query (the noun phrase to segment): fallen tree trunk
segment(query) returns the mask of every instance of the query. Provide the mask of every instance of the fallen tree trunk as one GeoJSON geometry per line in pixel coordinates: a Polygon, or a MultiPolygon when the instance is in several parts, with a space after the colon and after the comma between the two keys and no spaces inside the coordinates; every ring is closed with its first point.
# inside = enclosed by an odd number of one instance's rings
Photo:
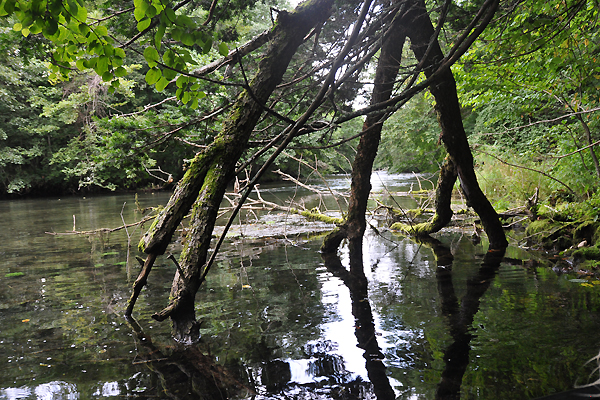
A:
{"type": "Polygon", "coordinates": [[[173,322],[173,333],[176,339],[187,342],[197,340],[197,327],[194,310],[194,299],[201,282],[219,205],[223,198],[227,184],[234,178],[236,164],[247,147],[250,136],[264,109],[264,105],[276,87],[281,81],[291,59],[310,30],[328,17],[333,0],[310,0],[298,6],[294,12],[280,11],[274,27],[271,42],[259,64],[258,71],[249,88],[240,94],[220,133],[209,147],[197,155],[166,206],[141,241],[139,248],[150,255],[164,254],[175,230],[185,215],[193,205],[190,227],[171,290],[171,302],[164,310],[152,316],[158,321],[170,317],[173,322]]]}

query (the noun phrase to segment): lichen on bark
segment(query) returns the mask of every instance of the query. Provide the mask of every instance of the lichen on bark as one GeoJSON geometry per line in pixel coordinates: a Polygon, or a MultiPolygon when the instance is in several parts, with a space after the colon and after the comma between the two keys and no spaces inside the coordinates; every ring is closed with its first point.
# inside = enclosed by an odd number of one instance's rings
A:
{"type": "Polygon", "coordinates": [[[179,261],[180,267],[176,273],[171,290],[171,303],[163,310],[153,316],[160,320],[172,317],[174,336],[182,341],[193,341],[198,334],[194,311],[194,297],[203,280],[205,264],[219,205],[224,195],[227,184],[234,176],[236,164],[246,149],[253,130],[264,110],[264,105],[281,80],[293,56],[311,29],[328,18],[333,0],[309,0],[290,13],[283,11],[279,12],[270,43],[248,88],[239,95],[233,108],[223,124],[221,132],[210,146],[197,156],[175,191],[168,204],[141,242],[140,248],[149,253],[163,253],[180,221],[194,203],[194,208],[184,249],[179,261]]]}

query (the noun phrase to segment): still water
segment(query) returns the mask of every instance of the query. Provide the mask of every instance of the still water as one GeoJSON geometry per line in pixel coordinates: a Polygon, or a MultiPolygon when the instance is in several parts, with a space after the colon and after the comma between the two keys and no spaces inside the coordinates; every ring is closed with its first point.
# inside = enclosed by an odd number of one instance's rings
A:
{"type": "MultiPolygon", "coordinates": [[[[462,399],[531,399],[597,380],[596,362],[585,363],[599,354],[600,344],[600,285],[583,285],[534,262],[521,263],[517,260],[535,260],[540,256],[511,246],[501,264],[484,261],[486,242],[474,245],[469,234],[458,232],[438,236],[439,241],[419,244],[386,231],[368,231],[364,248],[364,264],[369,297],[354,285],[342,268],[326,265],[318,252],[321,239],[304,235],[283,240],[240,239],[230,242],[197,296],[197,317],[201,321],[201,342],[192,350],[181,351],[171,339],[169,324],[156,322],[149,316],[166,306],[175,266],[167,259],[159,258],[133,312],[138,322],[128,323],[122,316],[139,268],[134,258],[141,230],[134,227],[107,235],[48,235],[55,232],[113,227],[139,220],[133,194],[82,198],[73,197],[0,202],[0,394],[1,399],[200,398],[297,399],[432,399],[439,397],[440,383],[457,374],[462,399]],[[216,394],[202,388],[191,372],[203,369],[208,377],[233,382],[231,391],[216,394]]],[[[284,201],[292,196],[310,207],[326,204],[333,209],[334,201],[282,184],[260,188],[266,201],[284,201]]],[[[412,176],[380,174],[373,178],[374,190],[404,190],[419,183],[412,176]]],[[[142,208],[167,203],[168,193],[138,195],[142,208]]],[[[348,190],[348,178],[334,177],[322,189],[348,190]]],[[[345,249],[339,254],[343,265],[349,260],[345,249]]],[[[169,251],[178,252],[177,242],[169,251]]]]}

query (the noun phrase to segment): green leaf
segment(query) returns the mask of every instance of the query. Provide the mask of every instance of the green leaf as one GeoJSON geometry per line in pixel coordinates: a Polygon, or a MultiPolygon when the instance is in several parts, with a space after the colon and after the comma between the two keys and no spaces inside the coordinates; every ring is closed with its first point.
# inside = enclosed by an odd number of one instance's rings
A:
{"type": "Polygon", "coordinates": [[[107,82],[113,79],[113,74],[109,71],[107,71],[102,74],[102,80],[105,82],[107,82]]]}
{"type": "Polygon", "coordinates": [[[97,74],[103,76],[103,75],[108,69],[109,62],[109,58],[105,56],[100,56],[99,58],[98,56],[98,60],[96,63],[95,68],[94,68],[97,74]]]}
{"type": "Polygon", "coordinates": [[[150,26],[151,22],[152,21],[148,18],[145,18],[138,22],[137,27],[138,31],[141,32],[145,30],[150,26]]]}
{"type": "Polygon", "coordinates": [[[167,78],[162,77],[156,84],[155,86],[156,90],[160,92],[164,90],[169,83],[169,80],[165,79],[167,78]]]}
{"type": "Polygon", "coordinates": [[[124,58],[125,58],[125,51],[121,48],[114,48],[114,53],[115,57],[124,58]]]}
{"type": "Polygon", "coordinates": [[[14,12],[14,9],[16,1],[12,0],[9,0],[4,3],[4,9],[8,16],[14,12]]]}
{"type": "Polygon", "coordinates": [[[170,81],[175,78],[175,77],[177,74],[177,72],[172,69],[166,68],[165,68],[163,72],[163,76],[168,80],[170,81]]]}
{"type": "Polygon", "coordinates": [[[146,82],[150,85],[152,85],[159,81],[159,80],[162,76],[161,70],[155,67],[150,69],[149,69],[145,77],[146,82]]]}
{"type": "Polygon", "coordinates": [[[83,59],[78,59],[76,62],[76,66],[79,70],[83,71],[82,70],[86,69],[85,64],[85,60],[83,59]]]}
{"type": "Polygon", "coordinates": [[[176,15],[173,9],[169,8],[166,8],[164,11],[165,14],[169,23],[169,24],[173,24],[176,20],[176,15]]]}
{"type": "Polygon", "coordinates": [[[196,43],[195,42],[193,35],[190,34],[186,32],[187,33],[182,34],[181,37],[181,41],[184,45],[188,46],[192,46],[196,43]]]}
{"type": "Polygon", "coordinates": [[[182,88],[188,83],[189,79],[187,76],[182,75],[180,76],[179,76],[176,82],[177,87],[182,88]]]}
{"type": "Polygon", "coordinates": [[[114,72],[114,73],[116,77],[123,77],[127,75],[127,70],[124,68],[120,66],[121,67],[116,68],[114,72]]]}
{"type": "Polygon", "coordinates": [[[108,35],[108,31],[106,26],[101,25],[94,28],[94,32],[99,38],[103,38],[108,35]]]}
{"type": "Polygon", "coordinates": [[[109,57],[112,57],[114,53],[114,48],[110,45],[106,44],[108,45],[103,46],[104,48],[104,54],[109,57]]]}
{"type": "Polygon", "coordinates": [[[144,51],[144,57],[148,64],[150,68],[154,67],[158,64],[159,56],[157,50],[153,47],[147,47],[144,51]]]}
{"type": "Polygon", "coordinates": [[[227,44],[223,43],[220,43],[218,47],[218,48],[220,55],[225,56],[226,56],[229,54],[229,50],[227,44]]]}
{"type": "Polygon", "coordinates": [[[149,4],[144,0],[134,0],[134,7],[135,5],[134,16],[137,22],[138,21],[139,21],[146,16],[146,11],[149,6],[149,4]]]}
{"type": "Polygon", "coordinates": [[[151,18],[157,15],[157,10],[153,5],[149,5],[147,9],[146,10],[146,17],[147,15],[150,19],[151,18]]]}
{"type": "Polygon", "coordinates": [[[190,28],[196,28],[196,24],[187,15],[181,14],[177,16],[175,21],[178,26],[184,26],[190,28]]]}
{"type": "Polygon", "coordinates": [[[214,40],[210,39],[206,41],[203,46],[203,52],[204,54],[208,54],[210,51],[212,47],[213,41],[214,40]]]}
{"type": "Polygon", "coordinates": [[[81,34],[83,35],[87,35],[90,30],[89,26],[87,24],[83,23],[80,23],[78,27],[81,34]]]}
{"type": "Polygon", "coordinates": [[[156,32],[154,40],[155,42],[155,47],[159,50],[160,50],[162,42],[162,39],[164,36],[166,28],[165,25],[161,24],[158,28],[156,32]]]}

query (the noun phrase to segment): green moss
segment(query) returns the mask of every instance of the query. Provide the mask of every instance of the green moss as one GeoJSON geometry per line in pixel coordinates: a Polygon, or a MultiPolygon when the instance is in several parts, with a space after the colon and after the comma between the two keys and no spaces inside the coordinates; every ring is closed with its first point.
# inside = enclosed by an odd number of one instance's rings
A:
{"type": "Polygon", "coordinates": [[[573,228],[575,223],[571,222],[564,222],[547,219],[542,219],[531,222],[526,230],[526,234],[529,238],[531,242],[536,242],[541,244],[546,248],[556,248],[561,249],[569,247],[573,244],[573,228]]]}
{"type": "Polygon", "coordinates": [[[26,275],[22,272],[11,272],[13,273],[9,273],[5,274],[5,277],[9,278],[14,277],[18,277],[26,275]]]}
{"type": "Polygon", "coordinates": [[[600,248],[594,246],[592,247],[583,247],[574,251],[572,254],[574,258],[580,259],[593,260],[600,260],[600,248]]]}
{"type": "Polygon", "coordinates": [[[555,228],[556,224],[551,221],[553,220],[545,219],[540,219],[542,220],[537,220],[530,223],[526,229],[526,234],[529,235],[541,234],[545,232],[548,232],[555,228]]]}
{"type": "Polygon", "coordinates": [[[155,230],[160,218],[161,214],[161,213],[158,214],[154,220],[152,224],[146,233],[141,239],[138,245],[138,250],[141,252],[145,252],[147,239],[153,235],[154,235],[155,230]]]}
{"type": "Polygon", "coordinates": [[[319,221],[332,224],[339,224],[337,225],[344,223],[342,218],[331,217],[327,215],[318,212],[312,211],[300,211],[293,209],[291,211],[296,213],[305,217],[310,221],[319,221]]]}
{"type": "Polygon", "coordinates": [[[428,222],[410,225],[403,223],[397,222],[391,225],[390,229],[398,231],[411,235],[418,236],[422,236],[429,235],[432,231],[432,223],[428,222]]]}
{"type": "Polygon", "coordinates": [[[579,264],[579,269],[582,270],[596,270],[600,269],[600,261],[596,260],[585,260],[579,264]]]}

